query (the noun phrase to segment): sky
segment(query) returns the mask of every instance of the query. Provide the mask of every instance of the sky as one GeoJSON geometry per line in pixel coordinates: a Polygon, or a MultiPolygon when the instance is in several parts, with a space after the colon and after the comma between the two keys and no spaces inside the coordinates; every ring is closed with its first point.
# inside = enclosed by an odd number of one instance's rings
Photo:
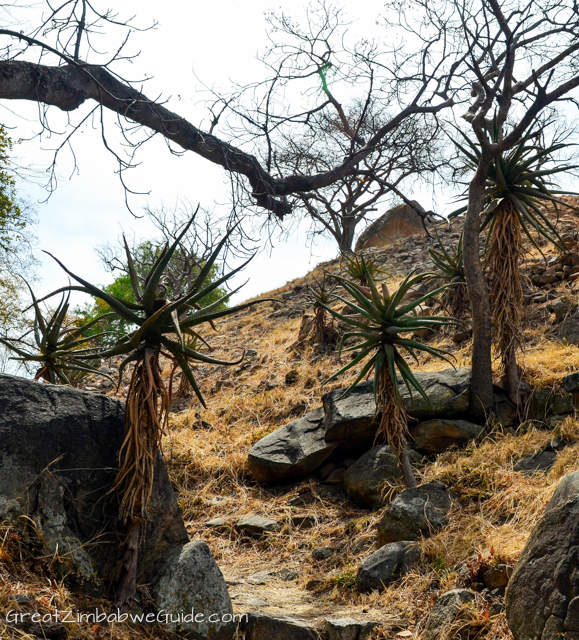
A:
{"type": "MultiPolygon", "coordinates": [[[[73,171],[72,153],[65,147],[59,155],[57,167],[58,187],[50,196],[38,183],[45,179],[55,148],[63,141],[63,136],[33,137],[40,129],[37,104],[19,102],[3,102],[1,119],[7,125],[14,140],[26,140],[16,147],[15,158],[20,166],[33,168],[34,182],[19,182],[19,189],[36,207],[39,223],[37,229],[41,282],[36,286],[41,294],[66,284],[66,277],[58,265],[42,251],[53,253],[75,273],[95,283],[106,284],[113,277],[105,272],[94,251],[95,246],[114,241],[123,232],[145,238],[152,230],[150,221],[131,215],[125,204],[125,193],[116,173],[117,162],[103,145],[99,128],[88,123],[71,141],[77,168],[73,171]]],[[[297,19],[304,14],[297,3],[279,3],[262,0],[215,0],[211,3],[185,3],[180,0],[166,0],[162,3],[145,0],[123,0],[122,16],[136,15],[136,24],[147,26],[158,21],[155,30],[133,34],[129,51],[141,53],[125,68],[126,76],[133,79],[150,78],[143,87],[147,96],[163,96],[170,109],[198,124],[207,114],[202,103],[206,98],[202,83],[226,90],[235,82],[243,83],[263,77],[263,68],[255,56],[267,46],[265,11],[291,11],[297,19]]],[[[130,196],[131,210],[139,215],[144,206],[173,205],[179,198],[225,214],[229,183],[225,171],[190,152],[177,156],[170,153],[164,140],[159,135],[144,146],[138,154],[139,166],[125,176],[130,189],[145,194],[130,196]]],[[[261,251],[234,284],[249,280],[236,299],[243,299],[271,289],[306,273],[318,262],[335,257],[337,251],[333,240],[321,240],[313,247],[306,247],[305,227],[287,240],[276,242],[273,250],[261,251]]],[[[375,24],[383,3],[366,0],[363,15],[359,15],[359,3],[345,0],[344,6],[354,20],[351,30],[367,35],[378,32],[375,24]]],[[[66,115],[52,108],[50,120],[55,131],[66,131],[66,115]]],[[[99,41],[100,48],[114,50],[121,34],[112,31],[99,41]]],[[[114,125],[107,130],[111,139],[115,139],[114,125]]]]}

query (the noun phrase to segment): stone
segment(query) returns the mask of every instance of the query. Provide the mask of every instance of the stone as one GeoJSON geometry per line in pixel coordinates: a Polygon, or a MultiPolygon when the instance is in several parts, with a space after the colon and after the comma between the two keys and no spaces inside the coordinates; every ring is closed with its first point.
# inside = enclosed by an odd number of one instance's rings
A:
{"type": "Polygon", "coordinates": [[[287,581],[291,581],[296,580],[299,576],[300,575],[298,571],[293,570],[285,568],[286,569],[282,569],[279,573],[279,576],[282,580],[287,581]]]}
{"type": "Polygon", "coordinates": [[[253,514],[251,515],[245,516],[238,520],[235,526],[241,532],[247,535],[259,537],[267,533],[275,531],[279,528],[279,524],[276,521],[253,514]]]}
{"type": "Polygon", "coordinates": [[[336,445],[325,441],[325,429],[323,425],[323,413],[320,408],[294,421],[259,440],[250,451],[248,461],[249,472],[256,481],[263,482],[268,482],[304,476],[314,471],[324,464],[334,452],[336,445]]]}
{"type": "Polygon", "coordinates": [[[468,612],[475,598],[475,594],[467,589],[455,589],[442,595],[435,604],[428,617],[424,630],[424,640],[440,640],[443,638],[453,638],[453,640],[465,640],[469,637],[468,622],[468,612]],[[465,625],[460,625],[460,619],[465,619],[465,625]]]}
{"type": "Polygon", "coordinates": [[[566,376],[562,378],[562,383],[565,390],[569,393],[574,393],[579,391],[579,372],[577,372],[566,376]]]}
{"type": "Polygon", "coordinates": [[[556,636],[564,631],[575,632],[579,629],[564,629],[573,625],[579,603],[576,599],[579,594],[579,529],[577,525],[579,518],[579,471],[562,478],[541,518],[533,530],[509,581],[506,593],[506,616],[515,640],[571,638],[572,634],[556,636]]]}
{"type": "Polygon", "coordinates": [[[392,208],[367,226],[358,237],[355,247],[355,252],[374,247],[387,247],[398,239],[416,235],[424,235],[426,232],[424,227],[425,211],[418,202],[412,200],[412,206],[405,203],[392,208]]]}
{"type": "Polygon", "coordinates": [[[520,472],[524,474],[531,474],[539,472],[546,472],[554,465],[557,454],[553,451],[542,451],[535,454],[525,457],[518,461],[514,468],[515,472],[520,472]]]}
{"type": "Polygon", "coordinates": [[[574,411],[573,397],[570,395],[557,394],[552,397],[551,402],[551,410],[552,414],[556,416],[564,414],[573,413],[574,411]]]}
{"type": "Polygon", "coordinates": [[[419,423],[409,429],[413,442],[412,446],[421,453],[430,454],[442,453],[444,451],[453,446],[463,446],[480,435],[483,431],[485,427],[463,420],[436,419],[419,423]]]}
{"type": "Polygon", "coordinates": [[[359,622],[350,618],[342,618],[340,619],[328,619],[324,620],[324,624],[325,640],[366,640],[370,638],[374,632],[380,627],[380,623],[376,622],[359,622]]]}
{"type": "Polygon", "coordinates": [[[386,545],[376,551],[362,562],[357,574],[357,585],[360,591],[367,591],[385,588],[392,582],[405,575],[412,566],[420,560],[421,554],[418,544],[408,541],[401,541],[386,545]]]}
{"type": "Polygon", "coordinates": [[[568,315],[561,323],[557,329],[556,336],[561,340],[568,344],[572,344],[579,345],[579,311],[575,310],[568,315]]]}
{"type": "MultiPolygon", "coordinates": [[[[67,387],[40,383],[8,375],[0,375],[0,491],[5,505],[18,503],[22,512],[35,521],[44,538],[49,550],[60,550],[72,562],[81,579],[92,571],[95,583],[89,587],[104,590],[104,585],[115,581],[122,554],[123,532],[118,530],[118,505],[108,494],[118,469],[118,453],[124,439],[124,404],[112,398],[67,387]]],[[[189,540],[164,462],[159,455],[156,463],[153,491],[150,507],[151,520],[139,552],[138,579],[139,584],[152,582],[172,553],[189,540]]]]}
{"type": "Polygon", "coordinates": [[[204,524],[208,527],[214,529],[226,529],[229,527],[230,523],[228,519],[224,517],[219,517],[208,521],[204,524]]]}
{"type": "Polygon", "coordinates": [[[334,471],[338,468],[336,464],[331,462],[322,467],[319,471],[319,475],[322,480],[326,480],[331,474],[334,471]]]}
{"type": "Polygon", "coordinates": [[[308,529],[313,527],[318,524],[318,518],[314,515],[303,515],[299,516],[295,515],[290,517],[290,522],[293,527],[303,529],[308,529]]]}
{"type": "Polygon", "coordinates": [[[417,540],[424,536],[428,536],[448,525],[448,514],[452,506],[452,501],[449,493],[442,486],[432,483],[402,491],[389,506],[377,526],[378,538],[378,545],[382,546],[393,542],[405,540],[417,540]]]}
{"type": "Polygon", "coordinates": [[[492,590],[506,587],[513,572],[513,567],[505,564],[500,564],[488,569],[483,576],[483,581],[486,587],[492,590]]]}
{"type": "Polygon", "coordinates": [[[339,485],[343,484],[346,470],[342,468],[334,470],[327,478],[325,481],[326,483],[335,485],[339,485]]]}
{"type": "Polygon", "coordinates": [[[314,560],[318,561],[322,561],[332,556],[333,552],[331,548],[325,547],[316,547],[312,552],[312,556],[314,560]]]}
{"type": "MultiPolygon", "coordinates": [[[[373,442],[379,422],[375,414],[375,402],[372,382],[365,382],[353,388],[350,394],[344,396],[344,389],[338,389],[325,394],[322,399],[325,414],[324,423],[326,429],[325,438],[327,442],[347,442],[351,446],[358,443],[373,442]]],[[[428,404],[416,390],[411,395],[401,379],[397,380],[405,408],[411,417],[421,420],[442,417],[449,418],[462,417],[468,410],[468,398],[470,382],[470,370],[463,368],[449,369],[437,372],[416,372],[415,377],[423,388],[431,404],[428,404]]]]}
{"type": "MultiPolygon", "coordinates": [[[[349,498],[355,503],[365,507],[372,508],[382,505],[384,501],[384,491],[388,484],[401,484],[402,476],[398,464],[397,456],[388,444],[371,448],[354,464],[346,471],[344,479],[344,488],[349,498]]],[[[422,459],[416,452],[410,451],[411,462],[415,464],[422,459]]]]}
{"type": "Polygon", "coordinates": [[[245,640],[319,640],[319,635],[315,629],[304,622],[300,620],[284,617],[276,617],[255,613],[248,613],[247,620],[243,626],[245,640]]]}
{"type": "Polygon", "coordinates": [[[232,640],[237,625],[233,620],[233,608],[224,578],[215,561],[207,544],[202,541],[193,541],[185,545],[168,560],[164,571],[153,587],[153,591],[158,612],[162,611],[175,616],[181,613],[185,616],[193,614],[193,620],[178,623],[170,622],[167,626],[168,630],[192,633],[194,638],[213,640],[232,640]],[[216,622],[208,622],[209,615],[215,615],[220,619],[216,622]],[[207,618],[198,618],[196,614],[201,614],[207,618]]]}

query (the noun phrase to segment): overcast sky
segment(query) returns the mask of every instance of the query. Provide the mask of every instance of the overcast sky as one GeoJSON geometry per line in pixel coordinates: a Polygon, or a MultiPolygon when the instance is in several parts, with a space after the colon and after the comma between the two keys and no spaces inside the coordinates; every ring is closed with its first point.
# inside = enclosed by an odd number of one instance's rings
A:
{"type": "MultiPolygon", "coordinates": [[[[198,124],[207,115],[201,103],[206,97],[198,80],[227,90],[233,81],[242,82],[263,78],[263,68],[255,56],[267,46],[265,13],[268,9],[291,11],[297,20],[304,15],[299,5],[274,3],[263,0],[215,0],[211,3],[185,3],[180,0],[151,1],[147,0],[123,0],[122,16],[136,15],[138,25],[146,26],[155,21],[159,23],[154,31],[134,34],[130,51],[141,51],[125,74],[131,79],[152,78],[143,87],[149,97],[163,96],[172,110],[198,124]]],[[[151,231],[147,219],[137,219],[126,209],[124,192],[116,172],[116,161],[103,145],[99,129],[88,123],[72,142],[78,170],[72,175],[72,155],[66,148],[62,151],[58,165],[59,185],[45,204],[47,192],[35,184],[20,183],[19,187],[36,205],[38,213],[38,257],[42,262],[40,291],[46,292],[66,283],[63,272],[41,249],[54,253],[74,272],[96,283],[107,283],[112,277],[104,272],[93,250],[94,246],[113,240],[123,231],[142,237],[151,231]]],[[[223,213],[228,197],[228,177],[223,170],[190,152],[180,156],[171,155],[163,139],[159,135],[139,152],[140,166],[125,176],[130,188],[148,195],[130,197],[132,209],[138,213],[144,205],[173,204],[179,197],[223,213]]],[[[305,274],[316,263],[336,256],[334,241],[320,242],[310,250],[303,231],[286,242],[276,242],[273,252],[260,252],[241,277],[250,281],[238,297],[245,298],[283,284],[289,279],[305,274]]],[[[13,139],[28,138],[39,130],[37,105],[23,102],[11,102],[2,104],[2,119],[11,129],[13,139]]],[[[44,138],[40,141],[36,138],[17,146],[18,163],[42,173],[50,164],[54,148],[63,138],[44,138]]],[[[346,0],[344,6],[355,21],[350,30],[365,35],[380,34],[375,24],[383,3],[366,0],[363,4],[346,0]]],[[[53,126],[60,131],[66,130],[66,115],[52,109],[53,126]]],[[[121,32],[103,38],[101,46],[114,50],[121,32]]]]}

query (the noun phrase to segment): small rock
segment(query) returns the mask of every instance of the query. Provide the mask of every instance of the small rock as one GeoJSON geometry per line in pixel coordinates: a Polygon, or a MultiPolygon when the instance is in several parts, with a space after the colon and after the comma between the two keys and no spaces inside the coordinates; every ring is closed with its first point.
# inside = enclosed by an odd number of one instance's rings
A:
{"type": "Polygon", "coordinates": [[[250,576],[245,580],[246,584],[257,586],[266,584],[274,579],[273,571],[264,571],[256,573],[250,576]]]}
{"type": "Polygon", "coordinates": [[[464,330],[462,331],[458,331],[453,334],[452,337],[453,342],[458,343],[462,342],[469,339],[472,335],[472,331],[470,330],[464,330]]]}
{"type": "Polygon", "coordinates": [[[256,515],[250,515],[242,518],[236,523],[236,528],[244,534],[252,536],[260,536],[266,533],[276,531],[279,527],[278,522],[256,515]]]}
{"type": "Polygon", "coordinates": [[[574,393],[579,391],[579,372],[577,372],[566,376],[562,378],[562,383],[565,390],[569,393],[574,393]]]}
{"type": "Polygon", "coordinates": [[[322,480],[326,480],[331,474],[331,473],[337,469],[337,465],[334,463],[328,463],[321,468],[319,472],[319,475],[322,480]]]}
{"type": "Polygon", "coordinates": [[[544,451],[549,452],[557,452],[561,451],[569,445],[569,442],[563,438],[553,438],[545,447],[544,451]]]}
{"type": "Polygon", "coordinates": [[[310,579],[305,583],[304,588],[308,591],[314,591],[323,585],[323,581],[319,579],[313,578],[315,579],[310,579]]]}
{"type": "Polygon", "coordinates": [[[363,561],[358,571],[357,578],[358,588],[362,591],[368,591],[376,589],[382,589],[405,574],[414,563],[418,562],[421,556],[420,549],[416,543],[408,541],[402,541],[386,545],[381,548],[363,561]]]}
{"type": "Polygon", "coordinates": [[[468,622],[466,627],[461,631],[456,630],[454,623],[458,620],[463,619],[467,620],[470,606],[473,602],[476,596],[471,591],[464,589],[456,589],[446,593],[440,597],[430,612],[424,631],[424,640],[441,640],[441,638],[453,638],[453,640],[465,640],[469,637],[468,622]]]}
{"type": "Polygon", "coordinates": [[[450,495],[441,485],[430,483],[415,488],[407,489],[401,492],[386,510],[382,519],[378,524],[378,545],[382,546],[393,542],[405,540],[417,540],[423,536],[427,536],[445,527],[448,522],[448,514],[453,504],[450,495]]]}
{"type": "Polygon", "coordinates": [[[294,497],[287,501],[289,506],[300,507],[310,505],[316,502],[317,498],[310,490],[304,493],[294,497]]]}
{"type": "Polygon", "coordinates": [[[217,529],[224,529],[229,526],[229,522],[227,518],[222,517],[218,517],[206,522],[206,526],[210,528],[217,529]]]}
{"type": "Polygon", "coordinates": [[[514,467],[514,471],[526,474],[532,474],[538,472],[547,471],[554,465],[557,453],[549,451],[542,451],[533,455],[527,456],[521,459],[514,467]]]}
{"type": "Polygon", "coordinates": [[[492,590],[506,587],[513,572],[513,567],[505,564],[501,564],[490,568],[483,574],[483,581],[485,585],[492,590]]]}
{"type": "Polygon", "coordinates": [[[333,550],[327,547],[316,547],[312,552],[312,556],[314,560],[318,561],[322,561],[329,558],[333,555],[333,550]]]}
{"type": "Polygon", "coordinates": [[[349,618],[329,619],[324,620],[325,640],[365,640],[371,637],[373,632],[381,625],[377,622],[361,622],[349,618]]]}

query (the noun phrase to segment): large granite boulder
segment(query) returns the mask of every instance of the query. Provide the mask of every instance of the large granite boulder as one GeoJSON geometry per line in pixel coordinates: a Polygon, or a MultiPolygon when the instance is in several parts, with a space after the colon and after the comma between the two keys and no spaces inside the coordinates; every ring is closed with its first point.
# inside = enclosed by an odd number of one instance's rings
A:
{"type": "Polygon", "coordinates": [[[511,577],[506,593],[507,619],[515,640],[553,640],[561,638],[579,640],[579,471],[563,478],[546,508],[543,516],[533,530],[511,577]]]}
{"type": "Polygon", "coordinates": [[[441,485],[431,483],[402,491],[388,507],[377,527],[378,533],[378,545],[381,546],[398,541],[417,540],[422,537],[431,535],[448,524],[448,514],[453,504],[450,495],[441,485]]]}
{"type": "Polygon", "coordinates": [[[413,565],[420,560],[421,554],[418,545],[414,542],[402,541],[387,545],[374,552],[362,562],[357,574],[357,585],[360,591],[383,589],[391,583],[406,574],[413,565]]]}
{"type": "Polygon", "coordinates": [[[392,208],[370,224],[364,229],[358,238],[355,247],[356,252],[372,247],[387,247],[398,239],[420,234],[426,234],[424,223],[427,213],[417,201],[412,201],[412,206],[404,203],[392,208]]]}
{"type": "MultiPolygon", "coordinates": [[[[116,580],[116,571],[119,565],[119,548],[125,534],[118,526],[118,504],[108,493],[118,468],[118,452],[124,438],[124,405],[111,398],[65,387],[45,384],[6,375],[0,375],[0,504],[10,504],[13,513],[18,510],[32,518],[37,524],[49,549],[69,558],[80,577],[97,574],[100,578],[100,586],[109,584],[116,580]]],[[[151,519],[139,557],[138,576],[139,583],[150,583],[173,552],[187,542],[188,538],[177,502],[163,460],[158,458],[151,507],[151,519]]]]}
{"type": "Polygon", "coordinates": [[[484,429],[484,427],[465,420],[440,419],[440,418],[418,423],[410,428],[410,432],[413,448],[425,454],[434,454],[441,453],[449,448],[453,446],[463,446],[478,436],[484,429]]]}
{"type": "Polygon", "coordinates": [[[249,453],[248,464],[250,473],[255,480],[262,482],[267,482],[303,476],[314,471],[326,461],[333,453],[336,448],[335,444],[326,442],[322,409],[317,409],[294,421],[259,440],[253,447],[249,453]]]}
{"type": "MultiPolygon", "coordinates": [[[[415,390],[411,395],[400,378],[398,381],[400,392],[406,409],[410,416],[419,420],[462,417],[468,410],[470,378],[470,370],[465,368],[449,369],[437,372],[416,372],[415,376],[427,395],[429,403],[415,390]]],[[[334,390],[324,395],[322,399],[325,414],[324,421],[326,441],[330,443],[341,442],[357,443],[363,441],[372,441],[375,437],[379,421],[376,416],[376,408],[372,381],[358,385],[345,397],[343,389],[334,390]]]]}

